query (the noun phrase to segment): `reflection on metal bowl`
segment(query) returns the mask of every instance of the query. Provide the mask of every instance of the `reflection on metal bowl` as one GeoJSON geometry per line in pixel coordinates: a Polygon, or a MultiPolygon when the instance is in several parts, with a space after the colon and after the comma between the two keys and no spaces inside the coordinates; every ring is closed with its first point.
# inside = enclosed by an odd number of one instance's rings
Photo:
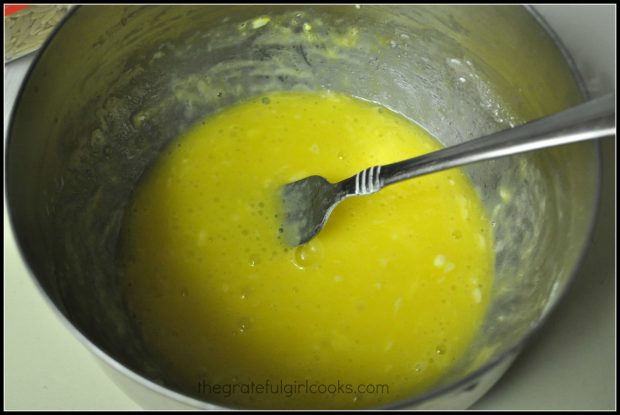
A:
{"type": "MultiPolygon", "coordinates": [[[[17,240],[35,279],[70,327],[132,388],[149,397],[141,400],[148,407],[162,402],[208,408],[213,406],[168,388],[156,361],[151,361],[131,324],[116,281],[115,252],[124,208],[143,171],[156,159],[164,145],[202,117],[236,101],[268,91],[330,89],[378,102],[420,123],[447,146],[560,110],[582,100],[577,83],[559,48],[529,12],[519,7],[335,6],[92,6],[76,8],[40,53],[21,92],[11,120],[7,150],[7,199],[17,240]]],[[[595,143],[584,143],[465,168],[478,190],[495,225],[496,278],[492,302],[484,327],[463,364],[431,392],[395,404],[412,408],[465,408],[477,399],[501,376],[523,344],[561,297],[584,249],[595,213],[599,168],[595,143]]]]}

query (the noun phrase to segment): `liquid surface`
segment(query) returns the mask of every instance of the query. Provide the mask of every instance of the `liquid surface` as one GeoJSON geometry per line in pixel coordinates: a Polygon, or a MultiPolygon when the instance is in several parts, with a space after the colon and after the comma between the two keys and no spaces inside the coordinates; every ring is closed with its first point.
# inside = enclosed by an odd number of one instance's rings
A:
{"type": "Polygon", "coordinates": [[[203,121],[169,147],[138,188],[123,228],[120,262],[121,276],[130,309],[147,344],[168,373],[170,383],[204,400],[237,407],[272,408],[348,408],[384,405],[428,390],[459,361],[482,323],[492,282],[493,259],[489,224],[475,190],[460,170],[451,170],[393,185],[374,195],[347,199],[336,208],[322,232],[307,245],[290,249],[281,240],[277,189],[283,184],[317,173],[335,183],[369,166],[386,164],[439,149],[440,145],[421,128],[382,107],[333,93],[276,93],[241,103],[203,121]]]}

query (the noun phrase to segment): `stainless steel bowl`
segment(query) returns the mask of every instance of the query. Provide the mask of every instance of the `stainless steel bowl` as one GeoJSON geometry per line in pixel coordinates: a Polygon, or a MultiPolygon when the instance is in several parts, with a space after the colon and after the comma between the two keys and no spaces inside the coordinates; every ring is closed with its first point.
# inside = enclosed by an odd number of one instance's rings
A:
{"type": "MultiPolygon", "coordinates": [[[[126,203],[141,174],[157,157],[164,146],[200,118],[238,100],[272,90],[332,89],[380,103],[422,124],[447,146],[563,109],[582,100],[575,76],[559,46],[532,13],[520,7],[458,6],[88,6],[75,9],[41,51],[24,84],[12,116],[6,155],[8,208],[18,243],[35,279],[62,319],[108,367],[124,388],[146,407],[183,406],[214,408],[207,397],[180,390],[169,384],[136,332],[116,280],[116,242],[126,203]]],[[[565,291],[587,243],[598,196],[599,164],[596,144],[586,143],[468,167],[466,171],[478,189],[495,226],[496,276],[492,302],[482,330],[465,359],[433,391],[393,405],[414,408],[465,408],[479,398],[505,371],[527,339],[538,328],[565,291]]]]}

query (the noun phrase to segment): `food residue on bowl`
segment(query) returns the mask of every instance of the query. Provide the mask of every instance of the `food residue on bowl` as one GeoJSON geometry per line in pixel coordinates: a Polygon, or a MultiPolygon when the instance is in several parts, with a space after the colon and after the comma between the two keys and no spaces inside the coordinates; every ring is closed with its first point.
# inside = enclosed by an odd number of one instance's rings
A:
{"type": "Polygon", "coordinates": [[[285,92],[263,95],[235,105],[199,123],[171,145],[143,179],[128,210],[122,234],[120,265],[128,306],[150,351],[162,364],[170,385],[205,400],[229,406],[260,408],[347,408],[380,406],[427,391],[447,374],[464,354],[479,329],[487,307],[493,274],[493,249],[490,225],[478,196],[464,174],[457,169],[418,178],[385,189],[375,195],[345,200],[333,213],[324,230],[308,244],[294,249],[281,242],[277,190],[284,184],[312,174],[321,174],[333,182],[349,177],[368,166],[386,164],[439,149],[441,145],[422,128],[381,106],[335,93],[285,92]]]}

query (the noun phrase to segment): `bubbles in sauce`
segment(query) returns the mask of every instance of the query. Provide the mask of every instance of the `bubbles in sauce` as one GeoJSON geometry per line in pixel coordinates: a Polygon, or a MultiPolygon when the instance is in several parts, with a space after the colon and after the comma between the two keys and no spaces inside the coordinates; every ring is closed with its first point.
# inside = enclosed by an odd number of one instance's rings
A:
{"type": "Polygon", "coordinates": [[[308,243],[301,246],[296,247],[293,262],[294,260],[295,265],[301,269],[303,269],[318,265],[322,258],[322,250],[320,242],[316,240],[313,240],[308,243]]]}
{"type": "Polygon", "coordinates": [[[201,122],[173,143],[140,183],[122,229],[119,277],[131,312],[152,355],[159,360],[167,382],[199,398],[224,405],[257,408],[351,408],[380,406],[429,390],[463,356],[481,324],[488,302],[493,266],[491,227],[474,189],[460,170],[434,174],[386,188],[371,196],[347,199],[335,209],[324,230],[306,246],[288,247],[282,241],[277,189],[286,182],[318,173],[335,182],[370,166],[390,163],[438,149],[440,145],[422,128],[379,106],[338,94],[290,92],[263,95],[225,110],[201,122]],[[260,393],[206,394],[198,392],[198,383],[213,385],[282,384],[352,385],[352,392],[310,393],[298,390],[290,395],[272,388],[260,393]],[[382,393],[359,393],[358,385],[388,385],[382,393]]]}

